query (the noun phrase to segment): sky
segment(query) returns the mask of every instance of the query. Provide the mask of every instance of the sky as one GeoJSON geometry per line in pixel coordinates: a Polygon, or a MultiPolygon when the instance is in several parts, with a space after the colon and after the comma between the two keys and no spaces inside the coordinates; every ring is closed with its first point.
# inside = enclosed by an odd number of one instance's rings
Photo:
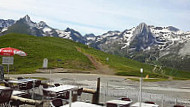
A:
{"type": "Polygon", "coordinates": [[[122,31],[134,27],[143,22],[149,25],[160,26],[174,26],[184,31],[190,31],[190,0],[0,0],[0,19],[12,19],[17,20],[26,15],[29,15],[32,21],[37,22],[41,21],[45,21],[49,26],[62,30],[66,29],[68,27],[72,28],[80,32],[82,35],[92,33],[96,35],[100,35],[108,31],[113,30],[117,30],[122,31]]]}

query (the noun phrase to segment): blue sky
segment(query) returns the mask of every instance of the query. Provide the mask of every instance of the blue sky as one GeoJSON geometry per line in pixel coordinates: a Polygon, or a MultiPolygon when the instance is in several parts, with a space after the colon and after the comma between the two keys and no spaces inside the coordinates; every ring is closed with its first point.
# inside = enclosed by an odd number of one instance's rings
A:
{"type": "Polygon", "coordinates": [[[117,30],[122,31],[126,29],[129,29],[133,27],[138,25],[139,23],[144,22],[149,25],[162,26],[170,26],[168,25],[174,26],[182,30],[186,31],[190,31],[190,0],[0,0],[0,19],[13,19],[17,20],[21,17],[24,17],[27,13],[33,21],[38,22],[42,20],[46,22],[49,26],[63,30],[68,27],[72,28],[78,31],[83,34],[89,33],[93,33],[97,35],[104,33],[110,30],[117,30]]]}

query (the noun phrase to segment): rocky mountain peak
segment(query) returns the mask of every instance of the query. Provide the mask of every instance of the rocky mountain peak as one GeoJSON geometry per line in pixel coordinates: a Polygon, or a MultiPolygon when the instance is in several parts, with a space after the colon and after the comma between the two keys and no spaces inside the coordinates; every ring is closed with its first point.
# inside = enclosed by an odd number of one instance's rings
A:
{"type": "Polygon", "coordinates": [[[144,49],[145,49],[150,46],[155,42],[155,39],[152,33],[151,32],[151,31],[148,26],[144,23],[140,23],[135,29],[133,33],[133,36],[131,40],[132,40],[130,46],[132,48],[134,48],[138,51],[144,49]]]}
{"type": "Polygon", "coordinates": [[[180,30],[179,29],[175,27],[171,26],[168,26],[167,28],[168,30],[176,32],[180,30]]]}
{"type": "Polygon", "coordinates": [[[27,22],[31,22],[31,20],[29,16],[27,15],[22,18],[21,19],[25,20],[27,22]]]}
{"type": "Polygon", "coordinates": [[[92,33],[84,35],[84,37],[94,37],[96,36],[92,33]]]}
{"type": "Polygon", "coordinates": [[[49,26],[43,21],[40,21],[38,24],[38,26],[43,27],[49,26]]]}
{"type": "Polygon", "coordinates": [[[147,27],[146,23],[140,23],[136,28],[134,32],[132,33],[137,34],[148,32],[150,32],[150,30],[148,26],[147,27]]]}

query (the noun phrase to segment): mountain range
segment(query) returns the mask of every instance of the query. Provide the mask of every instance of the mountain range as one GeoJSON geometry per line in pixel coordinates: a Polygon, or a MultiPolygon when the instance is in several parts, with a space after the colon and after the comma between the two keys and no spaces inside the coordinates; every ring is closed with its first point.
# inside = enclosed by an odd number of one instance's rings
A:
{"type": "Polygon", "coordinates": [[[150,25],[145,24],[147,23],[141,23],[137,26],[130,29],[127,29],[123,31],[109,31],[101,35],[87,34],[83,36],[79,32],[75,30],[70,28],[66,28],[65,30],[61,30],[53,28],[47,25],[44,21],[40,21],[39,23],[33,22],[27,14],[26,16],[17,20],[13,20],[9,19],[9,20],[0,19],[0,35],[11,33],[22,33],[37,36],[44,36],[57,37],[74,40],[73,41],[82,43],[100,50],[109,53],[127,57],[136,60],[146,63],[157,65],[173,67],[178,69],[185,70],[190,70],[189,63],[190,65],[190,32],[185,32],[173,26],[161,27],[150,25]]]}

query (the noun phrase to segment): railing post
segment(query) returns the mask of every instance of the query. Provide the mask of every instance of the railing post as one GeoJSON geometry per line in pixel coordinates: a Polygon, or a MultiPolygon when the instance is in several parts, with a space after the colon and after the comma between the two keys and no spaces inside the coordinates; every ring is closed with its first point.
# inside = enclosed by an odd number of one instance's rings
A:
{"type": "Polygon", "coordinates": [[[98,104],[99,103],[99,99],[100,89],[100,78],[97,78],[97,89],[95,93],[94,95],[93,93],[92,103],[94,104],[98,104]]]}

